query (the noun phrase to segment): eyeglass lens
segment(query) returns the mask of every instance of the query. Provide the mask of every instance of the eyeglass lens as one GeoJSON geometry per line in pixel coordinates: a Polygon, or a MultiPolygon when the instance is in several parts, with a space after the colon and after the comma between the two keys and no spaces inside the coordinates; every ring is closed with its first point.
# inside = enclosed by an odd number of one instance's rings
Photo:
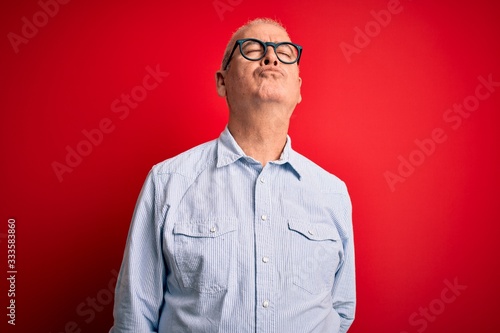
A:
{"type": "MultiPolygon", "coordinates": [[[[243,55],[248,58],[252,60],[258,60],[262,58],[266,52],[265,45],[253,40],[249,40],[242,43],[241,48],[243,55]]],[[[296,61],[298,56],[299,51],[293,44],[289,43],[282,43],[277,46],[275,50],[277,56],[281,62],[286,63],[292,63],[296,61]]]]}

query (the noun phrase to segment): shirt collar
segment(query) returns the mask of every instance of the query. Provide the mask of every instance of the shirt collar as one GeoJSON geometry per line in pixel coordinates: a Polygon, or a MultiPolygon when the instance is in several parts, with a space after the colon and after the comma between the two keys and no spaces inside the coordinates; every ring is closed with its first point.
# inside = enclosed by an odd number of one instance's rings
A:
{"type": "MultiPolygon", "coordinates": [[[[217,140],[217,169],[233,163],[241,158],[247,157],[230,132],[227,126],[226,127],[217,140]]],[[[295,156],[297,153],[291,148],[291,139],[287,134],[287,141],[279,159],[270,163],[281,165],[289,165],[298,178],[301,179],[300,164],[296,160],[295,156]]]]}

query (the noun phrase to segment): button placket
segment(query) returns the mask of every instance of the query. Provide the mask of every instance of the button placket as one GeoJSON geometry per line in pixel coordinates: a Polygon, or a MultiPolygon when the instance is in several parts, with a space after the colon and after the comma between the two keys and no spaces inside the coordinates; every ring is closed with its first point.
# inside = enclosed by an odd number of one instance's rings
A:
{"type": "Polygon", "coordinates": [[[271,182],[273,169],[273,165],[269,162],[263,169],[255,180],[255,221],[254,225],[255,239],[255,265],[256,275],[255,279],[256,291],[256,297],[258,306],[256,314],[256,321],[264,323],[267,325],[272,325],[274,316],[273,307],[271,303],[275,288],[274,278],[274,272],[275,268],[271,259],[274,255],[274,245],[272,229],[273,215],[274,211],[271,210],[272,191],[271,182]]]}

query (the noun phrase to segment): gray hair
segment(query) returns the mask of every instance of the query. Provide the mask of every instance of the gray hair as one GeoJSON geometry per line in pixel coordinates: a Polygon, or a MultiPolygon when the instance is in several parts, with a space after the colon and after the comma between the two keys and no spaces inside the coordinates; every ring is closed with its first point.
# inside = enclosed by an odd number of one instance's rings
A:
{"type": "Polygon", "coordinates": [[[255,24],[269,24],[274,25],[281,28],[286,32],[286,28],[284,27],[282,23],[274,19],[268,18],[257,18],[247,22],[247,23],[237,29],[232,35],[226,47],[222,61],[221,66],[221,70],[223,70],[223,66],[228,60],[237,36],[246,29],[251,26],[255,24]]]}

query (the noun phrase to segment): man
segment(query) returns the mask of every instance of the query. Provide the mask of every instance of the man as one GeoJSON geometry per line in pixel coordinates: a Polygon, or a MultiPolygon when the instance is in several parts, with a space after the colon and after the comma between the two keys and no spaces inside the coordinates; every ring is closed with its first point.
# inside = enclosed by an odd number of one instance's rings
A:
{"type": "Polygon", "coordinates": [[[238,29],[229,42],[221,68],[216,74],[217,93],[226,99],[229,110],[229,124],[217,140],[203,144],[153,167],[140,194],[131,226],[117,286],[112,333],[229,332],[233,333],[256,332],[276,333],[305,332],[346,332],[354,319],[355,300],[354,257],[350,200],[344,183],[293,150],[287,133],[291,114],[301,99],[299,69],[301,47],[291,42],[285,29],[277,22],[267,19],[256,19],[238,29]]]}

